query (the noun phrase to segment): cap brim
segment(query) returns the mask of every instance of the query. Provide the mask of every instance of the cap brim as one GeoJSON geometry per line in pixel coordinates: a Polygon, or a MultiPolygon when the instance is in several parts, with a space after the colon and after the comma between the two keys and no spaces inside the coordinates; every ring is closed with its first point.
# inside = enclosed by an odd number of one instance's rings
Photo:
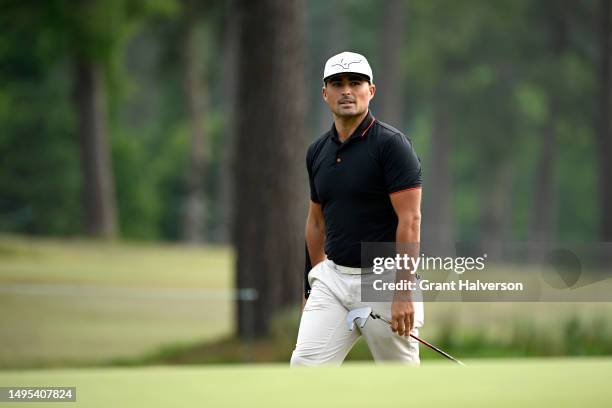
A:
{"type": "Polygon", "coordinates": [[[369,82],[371,81],[371,78],[367,75],[362,73],[345,71],[347,72],[342,72],[330,75],[322,79],[325,82],[335,77],[348,74],[351,75],[355,75],[361,77],[369,82]]]}

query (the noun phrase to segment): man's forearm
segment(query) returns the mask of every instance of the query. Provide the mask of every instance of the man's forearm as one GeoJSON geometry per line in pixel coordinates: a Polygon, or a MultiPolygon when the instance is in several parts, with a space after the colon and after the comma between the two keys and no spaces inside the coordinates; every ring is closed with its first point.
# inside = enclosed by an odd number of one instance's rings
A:
{"type": "MultiPolygon", "coordinates": [[[[396,237],[396,252],[403,257],[405,255],[414,260],[419,256],[420,244],[420,216],[415,216],[405,220],[398,222],[396,237]]],[[[410,268],[406,269],[397,270],[396,277],[396,282],[405,281],[409,281],[414,282],[416,279],[416,271],[414,271],[410,268]]],[[[410,291],[398,291],[395,296],[401,296],[402,301],[411,299],[411,295],[410,291]]],[[[416,264],[413,262],[407,262],[408,266],[416,264]]]]}
{"type": "Polygon", "coordinates": [[[325,232],[323,226],[318,225],[310,222],[307,222],[305,230],[305,237],[308,250],[312,266],[316,265],[325,259],[325,253],[324,249],[325,241],[325,232]]]}

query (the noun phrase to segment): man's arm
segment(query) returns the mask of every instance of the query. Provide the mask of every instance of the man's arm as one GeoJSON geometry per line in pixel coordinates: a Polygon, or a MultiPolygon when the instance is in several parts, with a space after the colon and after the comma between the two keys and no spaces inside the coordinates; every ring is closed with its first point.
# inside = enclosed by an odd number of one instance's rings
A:
{"type": "MultiPolygon", "coordinates": [[[[396,235],[397,246],[399,253],[415,258],[419,256],[420,231],[421,211],[420,213],[421,195],[421,188],[418,187],[390,194],[391,202],[398,218],[398,225],[396,235]]],[[[410,291],[395,292],[391,310],[391,326],[392,330],[402,336],[408,336],[414,325],[414,309],[410,291]]],[[[415,275],[409,270],[401,270],[397,272],[396,280],[406,280],[415,281],[415,275]]]]}
{"type": "MultiPolygon", "coordinates": [[[[305,229],[305,237],[309,255],[313,267],[325,259],[325,253],[324,249],[325,243],[325,223],[323,214],[321,204],[310,201],[309,209],[305,229]]],[[[303,301],[303,305],[305,304],[306,300],[304,297],[303,301]]]]}

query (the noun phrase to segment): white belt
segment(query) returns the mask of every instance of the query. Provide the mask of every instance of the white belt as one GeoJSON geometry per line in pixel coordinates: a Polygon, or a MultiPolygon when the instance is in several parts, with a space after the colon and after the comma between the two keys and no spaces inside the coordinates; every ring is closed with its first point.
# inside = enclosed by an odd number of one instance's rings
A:
{"type": "Polygon", "coordinates": [[[372,268],[362,268],[348,267],[336,264],[331,260],[325,258],[325,262],[327,266],[336,271],[345,274],[359,275],[372,273],[372,268]]]}

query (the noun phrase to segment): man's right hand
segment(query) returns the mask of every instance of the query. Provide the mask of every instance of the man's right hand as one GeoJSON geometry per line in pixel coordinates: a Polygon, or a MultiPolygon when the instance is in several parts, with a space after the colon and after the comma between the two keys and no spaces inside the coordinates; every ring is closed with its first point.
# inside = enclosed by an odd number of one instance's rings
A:
{"type": "Polygon", "coordinates": [[[395,299],[392,304],[391,309],[391,330],[398,333],[398,335],[408,337],[414,325],[414,316],[415,314],[412,300],[408,299],[395,299]]]}

